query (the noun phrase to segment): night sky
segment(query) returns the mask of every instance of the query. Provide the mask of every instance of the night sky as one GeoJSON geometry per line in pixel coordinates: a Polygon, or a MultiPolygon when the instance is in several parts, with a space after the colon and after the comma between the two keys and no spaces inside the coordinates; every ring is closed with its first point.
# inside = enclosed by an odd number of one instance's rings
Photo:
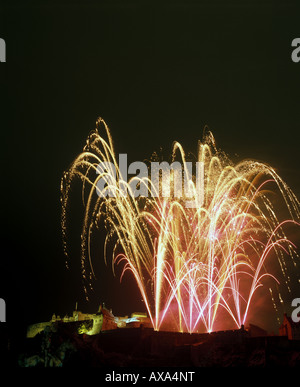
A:
{"type": "MultiPolygon", "coordinates": [[[[132,160],[141,160],[162,148],[168,156],[173,140],[181,142],[186,150],[194,151],[206,124],[213,131],[218,146],[233,157],[257,159],[273,165],[300,198],[299,170],[300,166],[299,144],[300,136],[300,63],[291,61],[292,39],[300,37],[299,24],[300,9],[285,0],[279,6],[270,1],[214,2],[204,5],[197,1],[147,2],[106,1],[81,2],[10,1],[8,5],[0,5],[0,37],[6,40],[7,63],[0,63],[1,113],[1,235],[0,296],[6,300],[8,323],[18,317],[23,324],[49,320],[53,313],[63,315],[71,313],[77,301],[79,310],[95,312],[102,301],[118,316],[145,309],[133,281],[128,276],[120,286],[119,279],[112,276],[110,264],[106,267],[99,256],[97,283],[88,303],[84,300],[79,259],[80,216],[74,212],[71,268],[66,270],[62,247],[60,224],[60,180],[63,172],[81,151],[98,116],[102,116],[111,129],[117,153],[127,153],[132,160]]],[[[300,291],[293,297],[300,297],[300,291]]]]}

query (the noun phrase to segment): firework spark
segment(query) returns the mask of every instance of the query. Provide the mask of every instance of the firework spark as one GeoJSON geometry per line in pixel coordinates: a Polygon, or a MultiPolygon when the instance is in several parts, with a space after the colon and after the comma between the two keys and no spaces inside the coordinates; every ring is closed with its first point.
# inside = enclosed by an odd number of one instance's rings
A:
{"type": "MultiPolygon", "coordinates": [[[[290,257],[295,266],[299,264],[295,246],[284,233],[288,224],[298,224],[300,216],[299,202],[293,192],[271,167],[260,162],[248,160],[234,164],[221,152],[217,150],[212,133],[208,131],[198,146],[196,160],[204,164],[204,203],[196,208],[187,208],[183,199],[171,195],[167,199],[158,192],[157,197],[124,195],[124,188],[130,193],[133,186],[145,186],[149,193],[154,191],[151,177],[143,178],[134,177],[128,182],[123,180],[117,161],[110,132],[105,122],[99,119],[95,130],[90,133],[83,151],[74,161],[62,179],[62,228],[65,254],[68,255],[67,236],[67,210],[72,182],[77,178],[82,179],[82,196],[85,208],[81,238],[81,260],[83,277],[86,281],[86,293],[94,273],[91,250],[92,232],[104,226],[107,232],[105,243],[105,259],[107,260],[107,247],[110,241],[114,242],[112,266],[123,263],[123,275],[127,270],[132,273],[144,301],[154,329],[161,330],[166,322],[171,323],[176,330],[192,332],[197,331],[200,325],[207,331],[212,331],[217,317],[225,312],[238,328],[245,323],[256,290],[263,285],[267,278],[278,281],[274,273],[265,271],[266,261],[277,260],[283,274],[288,279],[285,257],[290,257]],[[279,193],[289,213],[289,220],[278,221],[278,213],[272,200],[275,190],[279,193]],[[97,184],[104,177],[107,183],[99,196],[97,184]],[[109,168],[99,171],[98,165],[104,162],[114,166],[114,172],[109,168]],[[114,195],[107,194],[114,191],[114,195]]],[[[186,155],[181,145],[176,141],[173,146],[172,161],[179,159],[182,163],[186,163],[186,155]]],[[[196,199],[199,192],[194,176],[185,175],[196,199]]],[[[174,176],[170,173],[170,179],[164,180],[161,184],[170,184],[174,176]]]]}

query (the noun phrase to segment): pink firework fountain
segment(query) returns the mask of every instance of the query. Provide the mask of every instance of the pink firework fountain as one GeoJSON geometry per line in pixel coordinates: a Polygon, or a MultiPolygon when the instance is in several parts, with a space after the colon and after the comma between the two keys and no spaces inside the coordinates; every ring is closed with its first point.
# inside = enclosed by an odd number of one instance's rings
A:
{"type": "MultiPolygon", "coordinates": [[[[74,161],[62,180],[62,227],[65,252],[67,256],[67,210],[72,184],[78,177],[82,182],[82,192],[85,208],[81,238],[81,254],[82,270],[87,292],[94,274],[91,240],[95,230],[106,227],[105,259],[111,259],[113,267],[117,264],[123,265],[123,275],[128,271],[133,275],[153,326],[155,330],[166,329],[193,332],[214,330],[216,319],[229,319],[235,327],[239,327],[246,322],[257,289],[264,286],[268,294],[268,281],[278,282],[276,275],[271,271],[266,270],[267,263],[274,262],[279,265],[285,283],[290,279],[285,265],[288,258],[298,270],[299,260],[295,245],[285,236],[289,225],[298,225],[300,215],[299,202],[293,192],[271,167],[263,163],[250,160],[242,161],[234,165],[225,155],[216,148],[212,132],[207,132],[198,146],[195,162],[202,166],[201,188],[195,175],[183,170],[185,182],[194,199],[195,206],[187,206],[184,194],[177,196],[174,187],[175,174],[174,170],[164,177],[153,195],[154,185],[151,176],[135,176],[127,182],[117,161],[110,132],[104,121],[99,119],[95,130],[90,133],[83,151],[74,161]],[[278,220],[278,212],[273,199],[275,195],[280,198],[289,215],[287,220],[278,220]],[[111,241],[114,245],[112,256],[107,258],[107,247],[111,241]],[[143,195],[132,194],[133,186],[137,190],[143,188],[143,195]],[[168,195],[163,195],[165,185],[173,188],[168,195]]],[[[171,161],[180,160],[182,165],[187,165],[185,153],[180,143],[174,142],[171,161]]]]}

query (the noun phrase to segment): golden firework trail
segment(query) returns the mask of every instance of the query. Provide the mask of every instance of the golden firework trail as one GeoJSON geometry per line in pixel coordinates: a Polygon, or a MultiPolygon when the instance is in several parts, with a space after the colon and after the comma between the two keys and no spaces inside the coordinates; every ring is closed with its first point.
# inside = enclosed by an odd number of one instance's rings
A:
{"type": "MultiPolygon", "coordinates": [[[[81,255],[82,273],[86,283],[86,293],[94,273],[91,250],[92,232],[104,226],[106,230],[105,251],[105,260],[107,260],[107,247],[110,241],[114,244],[111,260],[112,266],[123,263],[123,274],[127,271],[132,272],[155,330],[162,329],[164,323],[172,324],[177,331],[196,332],[200,325],[208,332],[213,331],[215,319],[225,311],[237,328],[245,323],[256,290],[263,285],[267,277],[277,280],[274,274],[265,270],[266,262],[276,259],[287,282],[289,278],[285,259],[289,256],[295,266],[299,265],[299,258],[294,244],[286,237],[285,230],[288,224],[298,224],[300,216],[298,199],[272,167],[258,161],[244,160],[234,165],[223,153],[217,150],[212,132],[207,131],[202,141],[198,143],[196,161],[204,164],[203,184],[204,196],[202,205],[195,208],[187,208],[183,197],[177,198],[174,194],[167,198],[161,195],[164,184],[171,185],[174,174],[170,173],[169,179],[164,179],[156,197],[152,195],[154,188],[150,177],[133,177],[128,182],[123,179],[117,161],[110,132],[105,122],[99,117],[95,130],[90,133],[83,150],[64,174],[61,185],[62,219],[62,230],[65,253],[68,257],[67,232],[67,209],[71,194],[72,183],[79,177],[82,182],[82,196],[85,207],[81,238],[81,255]],[[289,220],[278,221],[278,208],[274,207],[273,199],[276,190],[289,212],[289,220]],[[131,194],[134,187],[145,186],[149,193],[148,197],[142,196],[124,195],[124,188],[131,194]],[[101,179],[107,181],[100,194],[98,184],[101,179]],[[99,169],[99,163],[109,163],[107,168],[99,169]]],[[[180,159],[182,163],[186,163],[186,155],[181,145],[176,141],[173,145],[172,161],[180,159]]],[[[197,199],[199,192],[194,176],[184,174],[197,199]]]]}

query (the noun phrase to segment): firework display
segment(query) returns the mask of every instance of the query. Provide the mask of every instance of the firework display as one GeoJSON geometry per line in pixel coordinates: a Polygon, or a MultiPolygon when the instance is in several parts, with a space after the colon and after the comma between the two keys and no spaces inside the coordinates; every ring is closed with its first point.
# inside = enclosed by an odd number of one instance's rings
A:
{"type": "Polygon", "coordinates": [[[263,286],[269,294],[269,283],[280,283],[275,273],[267,267],[270,262],[279,265],[284,284],[289,288],[289,275],[286,261],[290,260],[297,271],[299,260],[296,248],[287,231],[291,225],[297,227],[300,217],[299,202],[292,191],[271,166],[254,160],[244,160],[234,164],[224,153],[217,149],[212,133],[207,130],[198,145],[197,152],[192,161],[202,166],[202,179],[197,179],[197,173],[189,173],[185,167],[189,161],[182,146],[175,141],[170,158],[182,164],[182,178],[177,185],[181,195],[175,190],[176,171],[172,170],[162,179],[159,185],[154,184],[151,173],[144,176],[134,176],[127,181],[115,153],[111,134],[104,120],[98,119],[96,129],[90,133],[84,148],[64,174],[61,185],[63,249],[68,257],[67,222],[72,183],[79,178],[82,182],[82,198],[85,207],[81,237],[81,266],[87,295],[95,274],[93,265],[92,242],[97,236],[97,230],[107,232],[104,246],[106,262],[111,260],[113,269],[117,264],[122,266],[122,276],[128,271],[133,275],[153,326],[155,330],[168,329],[191,332],[202,331],[210,332],[215,329],[215,321],[223,316],[230,320],[235,328],[245,323],[257,289],[263,286]],[[279,198],[287,210],[288,218],[283,220],[278,215],[277,202],[279,198]],[[108,246],[113,246],[113,253],[108,253],[108,246]],[[186,205],[192,199],[197,205],[186,205]],[[135,192],[144,192],[140,196],[135,192]]]}

